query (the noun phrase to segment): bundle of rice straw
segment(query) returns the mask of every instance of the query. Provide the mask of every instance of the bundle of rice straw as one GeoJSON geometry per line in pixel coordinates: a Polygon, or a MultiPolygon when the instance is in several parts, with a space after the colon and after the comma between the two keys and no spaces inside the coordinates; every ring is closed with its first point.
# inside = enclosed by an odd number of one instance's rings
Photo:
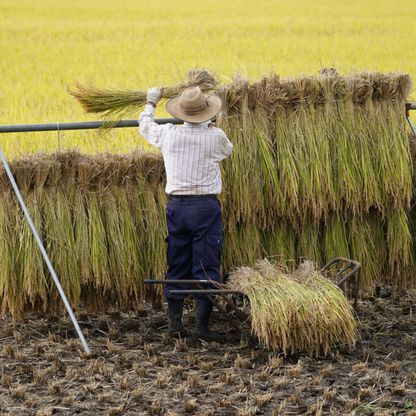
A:
{"type": "Polygon", "coordinates": [[[289,273],[282,266],[273,264],[267,260],[260,260],[252,268],[244,267],[237,269],[231,274],[227,284],[229,288],[243,292],[248,298],[250,302],[252,331],[264,346],[271,349],[282,351],[285,355],[297,352],[303,352],[313,356],[329,353],[332,347],[339,345],[345,347],[352,348],[357,340],[357,324],[354,317],[354,310],[344,295],[341,289],[315,269],[312,262],[303,262],[296,271],[289,273]]]}
{"type": "MultiPolygon", "coordinates": [[[[75,87],[69,90],[70,94],[79,101],[84,110],[88,113],[99,113],[103,119],[116,122],[133,112],[138,112],[146,103],[147,90],[125,91],[104,89],[89,85],[83,85],[78,83],[75,87]]],[[[206,69],[201,69],[193,68],[187,72],[187,76],[185,80],[176,85],[172,86],[164,87],[162,93],[162,98],[167,99],[177,96],[184,89],[191,86],[199,86],[203,92],[208,92],[216,88],[218,82],[213,73],[206,69]]]]}

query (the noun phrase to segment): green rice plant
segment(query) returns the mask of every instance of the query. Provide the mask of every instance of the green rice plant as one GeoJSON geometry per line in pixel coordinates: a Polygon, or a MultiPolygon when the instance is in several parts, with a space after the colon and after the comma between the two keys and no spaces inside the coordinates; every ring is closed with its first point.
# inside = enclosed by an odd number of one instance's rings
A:
{"type": "Polygon", "coordinates": [[[304,352],[312,356],[317,356],[321,354],[328,354],[332,347],[342,345],[352,349],[357,339],[357,327],[353,309],[339,288],[313,268],[312,263],[303,263],[296,271],[289,273],[283,268],[266,260],[261,260],[253,268],[243,267],[236,270],[230,275],[227,285],[231,289],[240,291],[246,295],[250,302],[250,310],[252,331],[259,339],[262,345],[273,350],[281,351],[286,355],[298,352],[304,352]]]}

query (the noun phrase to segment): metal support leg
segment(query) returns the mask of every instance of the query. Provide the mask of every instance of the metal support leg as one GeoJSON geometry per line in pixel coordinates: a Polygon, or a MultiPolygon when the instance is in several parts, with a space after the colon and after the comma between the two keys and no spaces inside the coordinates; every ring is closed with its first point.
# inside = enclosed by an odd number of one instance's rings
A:
{"type": "Polygon", "coordinates": [[[0,157],[12,186],[20,204],[29,225],[39,247],[60,295],[69,314],[76,331],[81,342],[84,350],[89,355],[91,352],[86,341],[71,307],[50,260],[41,240],[24,201],[17,184],[14,178],[6,157],[0,146],[0,157]]]}

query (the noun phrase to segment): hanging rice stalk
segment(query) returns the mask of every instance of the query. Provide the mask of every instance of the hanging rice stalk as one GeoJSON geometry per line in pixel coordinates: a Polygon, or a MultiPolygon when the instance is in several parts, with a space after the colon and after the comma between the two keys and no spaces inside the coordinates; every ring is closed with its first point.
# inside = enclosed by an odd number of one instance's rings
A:
{"type": "Polygon", "coordinates": [[[407,212],[403,209],[399,210],[392,210],[388,211],[386,216],[387,226],[388,265],[388,279],[396,285],[404,287],[414,284],[414,262],[412,245],[413,243],[413,239],[410,231],[410,227],[407,212]]]}
{"type": "Polygon", "coordinates": [[[224,241],[222,255],[222,272],[225,274],[242,264],[253,265],[257,260],[257,259],[262,257],[261,237],[259,228],[254,224],[248,224],[250,225],[238,226],[235,230],[224,233],[224,241]]]}
{"type": "MultiPolygon", "coordinates": [[[[71,204],[67,194],[60,192],[53,192],[51,190],[43,195],[43,205],[42,209],[44,218],[44,233],[49,237],[46,241],[45,248],[57,273],[60,277],[63,288],[69,300],[75,302],[79,301],[81,292],[80,283],[80,271],[78,253],[75,243],[75,236],[72,221],[71,208],[71,204]]],[[[48,295],[55,299],[58,304],[59,296],[54,285],[50,284],[51,293],[48,295]]],[[[50,305],[53,306],[53,301],[50,305]]]]}
{"type": "Polygon", "coordinates": [[[263,253],[263,257],[270,259],[274,262],[285,265],[288,269],[292,270],[295,268],[297,259],[296,254],[296,234],[294,228],[284,220],[281,219],[274,227],[261,231],[263,253]]]}
{"type": "Polygon", "coordinates": [[[372,213],[362,217],[356,216],[351,219],[349,226],[349,237],[351,249],[351,257],[360,262],[362,267],[360,273],[361,286],[364,288],[372,288],[375,284],[379,284],[386,269],[386,263],[387,247],[384,228],[384,222],[380,216],[376,213],[372,213]]]}
{"type": "Polygon", "coordinates": [[[263,260],[256,263],[253,268],[243,267],[236,270],[231,274],[227,284],[229,288],[243,292],[249,298],[252,331],[265,347],[282,352],[287,355],[297,352],[304,352],[312,356],[316,356],[329,353],[331,349],[336,346],[353,347],[357,339],[357,326],[354,316],[354,311],[342,292],[335,284],[316,271],[310,262],[303,263],[295,272],[289,273],[284,269],[267,261],[263,260]]]}
{"type": "MultiPolygon", "coordinates": [[[[48,292],[50,283],[45,272],[44,261],[39,248],[28,224],[22,215],[20,220],[17,251],[22,268],[22,294],[28,307],[36,309],[38,307],[45,312],[48,304],[48,292]]],[[[43,230],[42,221],[41,203],[42,199],[42,187],[26,196],[26,204],[31,216],[36,229],[41,231],[43,230]]],[[[19,212],[16,205],[15,210],[19,212]]],[[[40,235],[41,240],[43,235],[40,235]]]]}
{"type": "Polygon", "coordinates": [[[323,261],[322,245],[321,224],[316,225],[312,223],[308,223],[298,232],[297,258],[301,262],[307,260],[313,261],[314,265],[322,265],[323,261]]]}
{"type": "Polygon", "coordinates": [[[346,225],[346,221],[335,217],[328,220],[324,227],[324,258],[326,263],[335,258],[340,257],[350,258],[350,254],[347,230],[346,225]]]}
{"type": "Polygon", "coordinates": [[[255,222],[261,226],[265,221],[264,207],[262,189],[262,175],[263,171],[259,169],[259,163],[258,154],[260,150],[256,140],[256,133],[252,115],[250,111],[250,94],[248,80],[240,77],[235,77],[230,87],[224,93],[224,102],[223,106],[226,112],[219,121],[219,125],[226,133],[234,144],[234,150],[232,159],[225,160],[223,164],[223,175],[228,197],[225,201],[224,208],[224,214],[228,228],[232,230],[239,222],[244,221],[248,223],[255,222]]]}
{"type": "Polygon", "coordinates": [[[262,217],[257,220],[261,222],[262,227],[268,227],[273,226],[278,219],[281,213],[285,203],[282,192],[279,186],[279,181],[276,148],[274,130],[274,126],[272,121],[276,106],[276,100],[281,99],[280,77],[272,74],[251,85],[249,92],[249,109],[252,113],[253,135],[253,140],[256,146],[257,152],[257,164],[256,171],[261,173],[259,180],[260,181],[259,188],[263,202],[262,217]]]}
{"type": "Polygon", "coordinates": [[[13,196],[7,193],[3,193],[0,208],[0,260],[1,264],[0,271],[0,294],[2,313],[10,314],[15,319],[19,318],[24,314],[25,301],[22,289],[22,279],[21,268],[18,261],[18,253],[15,249],[17,245],[18,237],[18,219],[16,211],[16,205],[11,198],[13,196]]]}

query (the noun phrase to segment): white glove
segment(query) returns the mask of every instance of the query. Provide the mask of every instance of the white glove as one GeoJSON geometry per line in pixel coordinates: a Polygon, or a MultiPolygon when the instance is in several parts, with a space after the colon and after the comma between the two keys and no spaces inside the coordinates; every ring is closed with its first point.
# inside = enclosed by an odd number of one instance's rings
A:
{"type": "Polygon", "coordinates": [[[147,94],[147,102],[150,103],[152,103],[156,108],[157,103],[158,103],[162,96],[163,87],[156,87],[148,89],[147,94]]]}

